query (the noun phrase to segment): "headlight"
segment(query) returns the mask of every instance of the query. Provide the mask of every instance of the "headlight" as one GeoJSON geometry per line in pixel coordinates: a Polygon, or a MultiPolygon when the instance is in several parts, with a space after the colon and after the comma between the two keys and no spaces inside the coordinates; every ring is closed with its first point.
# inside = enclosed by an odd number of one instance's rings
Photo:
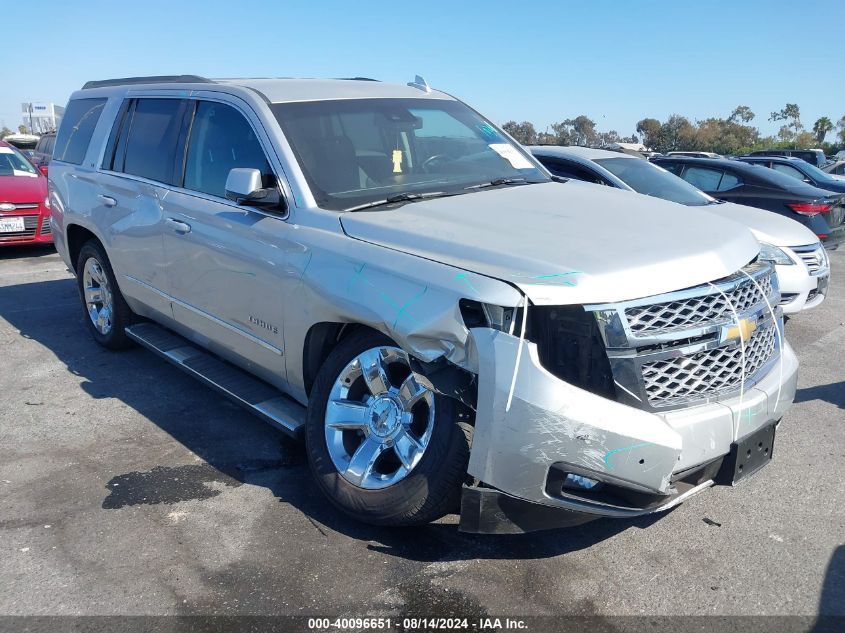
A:
{"type": "Polygon", "coordinates": [[[794,265],[794,263],[790,257],[781,249],[771,244],[760,242],[761,249],[759,255],[760,259],[771,262],[777,265],[794,265]]]}
{"type": "Polygon", "coordinates": [[[488,304],[466,299],[461,299],[459,305],[462,317],[467,328],[482,327],[487,327],[506,332],[510,330],[514,315],[514,307],[505,307],[488,304]]]}
{"type": "Polygon", "coordinates": [[[47,196],[44,201],[44,206],[49,209],[50,207],[50,201],[49,196],[47,196]]]}

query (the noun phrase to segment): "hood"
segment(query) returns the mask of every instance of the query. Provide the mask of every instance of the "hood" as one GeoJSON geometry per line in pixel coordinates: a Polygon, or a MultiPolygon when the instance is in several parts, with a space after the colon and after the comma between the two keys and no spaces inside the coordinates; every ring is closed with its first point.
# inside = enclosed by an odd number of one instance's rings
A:
{"type": "Polygon", "coordinates": [[[521,288],[536,305],[604,303],[632,299],[690,287],[727,276],[752,260],[760,250],[756,239],[743,226],[714,215],[647,196],[633,195],[629,192],[572,181],[508,187],[406,204],[398,208],[347,213],[340,216],[344,231],[352,237],[509,282],[521,288]]]}
{"type": "Polygon", "coordinates": [[[31,175],[11,176],[0,176],[0,203],[42,203],[48,194],[47,178],[39,174],[38,176],[31,175]]]}
{"type": "Polygon", "coordinates": [[[749,228],[758,241],[764,242],[780,247],[800,246],[814,244],[819,241],[815,234],[799,222],[773,212],[753,207],[727,202],[703,207],[706,211],[727,219],[733,220],[749,228]]]}

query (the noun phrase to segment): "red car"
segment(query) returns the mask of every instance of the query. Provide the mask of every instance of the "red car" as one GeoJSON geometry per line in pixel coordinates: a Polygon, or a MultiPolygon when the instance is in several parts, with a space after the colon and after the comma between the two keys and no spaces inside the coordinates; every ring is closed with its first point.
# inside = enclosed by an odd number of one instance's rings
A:
{"type": "Polygon", "coordinates": [[[0,246],[23,244],[52,243],[52,237],[47,178],[42,174],[14,147],[0,139],[0,246]]]}

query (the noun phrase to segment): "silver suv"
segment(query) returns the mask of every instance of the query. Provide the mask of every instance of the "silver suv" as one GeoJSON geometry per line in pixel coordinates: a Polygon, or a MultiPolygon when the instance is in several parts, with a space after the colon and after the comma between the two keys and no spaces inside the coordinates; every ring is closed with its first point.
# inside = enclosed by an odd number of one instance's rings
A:
{"type": "Polygon", "coordinates": [[[49,169],[56,247],[77,277],[87,325],[96,341],[113,350],[137,341],[292,435],[303,434],[310,465],[321,490],[341,510],[363,521],[394,526],[427,522],[460,509],[462,530],[478,532],[522,531],[577,523],[600,516],[629,517],[663,510],[714,483],[734,484],[770,461],[776,425],[793,400],[798,362],[783,336],[777,281],[748,229],[693,209],[681,214],[672,203],[554,178],[504,132],[463,103],[418,79],[405,86],[368,80],[208,79],[183,76],[91,81],[70,98],[49,169]]]}

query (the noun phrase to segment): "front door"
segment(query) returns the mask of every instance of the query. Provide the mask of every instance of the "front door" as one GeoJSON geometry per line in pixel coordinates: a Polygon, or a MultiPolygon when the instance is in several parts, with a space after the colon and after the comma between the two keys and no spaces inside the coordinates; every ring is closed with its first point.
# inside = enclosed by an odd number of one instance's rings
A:
{"type": "Polygon", "coordinates": [[[232,105],[213,101],[195,101],[186,150],[182,187],[170,191],[162,202],[165,226],[164,238],[169,290],[173,300],[173,313],[183,333],[226,358],[281,387],[285,385],[282,290],[284,262],[283,243],[289,227],[279,216],[235,204],[225,198],[225,181],[232,167],[261,169],[267,187],[276,181],[264,149],[252,126],[242,113],[232,105]]]}

